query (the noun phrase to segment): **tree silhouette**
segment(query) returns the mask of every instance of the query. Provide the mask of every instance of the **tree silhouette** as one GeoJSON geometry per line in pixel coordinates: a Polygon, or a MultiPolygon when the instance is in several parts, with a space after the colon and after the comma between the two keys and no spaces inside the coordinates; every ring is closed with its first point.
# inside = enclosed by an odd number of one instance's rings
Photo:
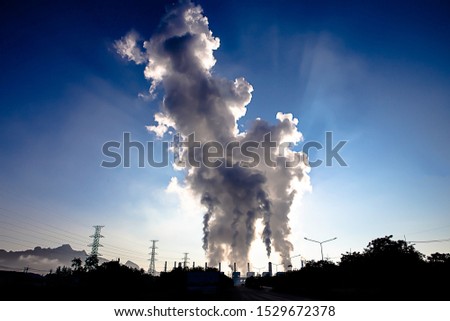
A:
{"type": "Polygon", "coordinates": [[[322,269],[327,270],[332,269],[336,267],[336,265],[334,262],[327,260],[321,260],[317,261],[311,260],[312,261],[307,261],[304,268],[307,269],[322,269]]]}
{"type": "Polygon", "coordinates": [[[340,264],[340,266],[346,267],[349,266],[361,266],[363,263],[365,259],[365,255],[360,253],[361,252],[351,252],[353,253],[347,252],[346,254],[342,254],[340,264]]]}
{"type": "Polygon", "coordinates": [[[85,266],[88,271],[93,270],[95,270],[98,266],[99,260],[97,255],[91,255],[87,257],[85,261],[85,266]]]}
{"type": "Polygon", "coordinates": [[[366,257],[373,258],[384,261],[388,259],[391,263],[392,260],[397,261],[405,260],[410,262],[417,262],[422,261],[423,255],[415,249],[412,245],[408,245],[405,241],[401,240],[395,241],[391,240],[392,235],[391,235],[375,239],[369,243],[367,248],[364,250],[364,254],[366,257]]]}
{"type": "Polygon", "coordinates": [[[82,270],[83,266],[82,268],[82,262],[81,258],[75,258],[71,260],[72,264],[73,265],[71,265],[74,270],[78,272],[82,270]]]}
{"type": "Polygon", "coordinates": [[[376,239],[370,242],[368,246],[364,251],[364,256],[367,261],[368,269],[372,277],[373,282],[378,283],[378,287],[391,288],[391,283],[397,288],[407,288],[412,287],[417,276],[422,273],[422,268],[425,262],[423,259],[424,255],[417,251],[413,246],[402,240],[392,241],[392,235],[384,237],[376,239]]]}
{"type": "Polygon", "coordinates": [[[450,264],[450,254],[446,253],[442,253],[436,252],[427,257],[428,261],[433,264],[450,264]]]}

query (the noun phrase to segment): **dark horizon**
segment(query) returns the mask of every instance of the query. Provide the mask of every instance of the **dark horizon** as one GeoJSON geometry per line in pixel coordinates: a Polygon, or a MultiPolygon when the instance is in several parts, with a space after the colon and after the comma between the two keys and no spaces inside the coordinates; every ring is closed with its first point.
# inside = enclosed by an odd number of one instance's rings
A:
{"type": "Polygon", "coordinates": [[[273,272],[269,263],[269,271],[261,274],[233,272],[232,279],[215,267],[200,266],[191,267],[179,265],[153,275],[143,270],[120,264],[119,260],[100,263],[96,255],[87,256],[84,261],[79,258],[73,258],[70,266],[61,266],[44,276],[33,273],[33,269],[25,269],[21,273],[2,270],[0,265],[0,284],[2,288],[2,300],[182,300],[277,300],[284,299],[296,301],[303,300],[449,300],[450,296],[444,291],[450,284],[450,278],[447,272],[450,267],[450,254],[436,253],[426,257],[402,240],[394,241],[390,235],[371,241],[363,252],[344,253],[339,264],[326,260],[306,262],[304,267],[285,272],[273,272]],[[89,290],[100,287],[107,290],[99,293],[89,290]]]}

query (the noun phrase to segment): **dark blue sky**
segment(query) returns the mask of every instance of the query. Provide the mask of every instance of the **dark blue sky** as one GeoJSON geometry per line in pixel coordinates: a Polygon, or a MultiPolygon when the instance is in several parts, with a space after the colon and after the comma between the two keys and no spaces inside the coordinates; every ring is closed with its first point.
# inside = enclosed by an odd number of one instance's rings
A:
{"type": "MultiPolygon", "coordinates": [[[[450,6],[447,1],[413,2],[372,1],[200,1],[214,35],[220,38],[222,44],[215,54],[217,61],[214,72],[226,78],[245,77],[255,89],[247,114],[240,122],[244,128],[249,120],[259,116],[274,122],[276,111],[291,112],[300,120],[299,127],[306,140],[324,141],[325,131],[333,131],[336,139],[349,141],[343,152],[349,167],[316,168],[311,173],[313,190],[296,209],[299,213],[292,220],[297,233],[319,239],[337,235],[340,241],[330,246],[330,256],[336,256],[350,248],[362,248],[372,238],[389,234],[414,238],[444,238],[450,236],[449,194],[450,154],[448,150],[450,111],[450,6]]],[[[144,78],[142,68],[123,60],[114,50],[112,43],[133,29],[145,39],[150,38],[171,1],[28,1],[1,3],[0,8],[0,185],[0,202],[8,211],[2,212],[4,220],[13,220],[11,210],[62,225],[64,220],[51,214],[61,213],[78,223],[69,227],[81,235],[91,233],[89,226],[99,222],[109,226],[111,235],[126,235],[130,239],[152,238],[151,234],[186,219],[176,198],[165,196],[165,189],[174,173],[171,169],[125,169],[107,170],[100,168],[102,143],[120,138],[123,131],[130,131],[135,139],[148,140],[154,139],[145,129],[158,109],[162,96],[152,101],[140,100],[137,95],[148,90],[149,84],[144,78]],[[33,210],[23,204],[32,204],[33,210]]],[[[8,237],[0,238],[0,248],[17,248],[8,237]]],[[[293,245],[308,253],[309,249],[298,236],[293,245]]],[[[21,235],[23,248],[39,241],[21,235]]],[[[185,243],[200,250],[200,237],[185,243]]],[[[438,250],[450,251],[448,244],[440,244],[438,250]]],[[[200,226],[200,221],[191,226],[194,233],[200,226]]]]}

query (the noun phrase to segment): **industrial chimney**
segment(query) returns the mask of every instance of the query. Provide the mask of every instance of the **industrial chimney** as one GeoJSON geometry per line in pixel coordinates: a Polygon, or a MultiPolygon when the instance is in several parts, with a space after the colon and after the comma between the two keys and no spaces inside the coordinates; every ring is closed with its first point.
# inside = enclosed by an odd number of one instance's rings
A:
{"type": "Polygon", "coordinates": [[[236,263],[235,261],[234,266],[233,272],[236,272],[237,268],[236,270],[236,263]]]}
{"type": "Polygon", "coordinates": [[[250,264],[248,261],[247,268],[247,272],[250,272],[250,264]]]}
{"type": "Polygon", "coordinates": [[[219,269],[218,267],[220,273],[221,271],[221,262],[219,262],[219,269]]]}
{"type": "Polygon", "coordinates": [[[268,266],[268,270],[269,276],[272,276],[272,262],[269,262],[268,266]]]}

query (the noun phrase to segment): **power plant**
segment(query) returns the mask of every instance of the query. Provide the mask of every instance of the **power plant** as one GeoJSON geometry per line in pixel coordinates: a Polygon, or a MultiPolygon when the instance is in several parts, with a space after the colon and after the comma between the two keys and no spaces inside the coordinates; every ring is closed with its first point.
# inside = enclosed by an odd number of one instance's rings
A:
{"type": "MultiPolygon", "coordinates": [[[[273,276],[273,266],[272,262],[268,262],[267,271],[262,272],[261,274],[257,274],[253,271],[252,271],[250,262],[247,262],[247,267],[246,272],[241,274],[241,271],[237,271],[237,263],[233,262],[230,266],[231,270],[231,277],[235,286],[243,284],[246,278],[254,277],[256,276],[269,277],[273,276]]],[[[155,276],[159,275],[161,272],[166,273],[168,272],[168,262],[164,260],[164,266],[162,271],[158,272],[156,268],[157,254],[156,250],[157,248],[156,244],[159,240],[151,240],[152,244],[150,248],[150,262],[148,270],[148,274],[155,276]]],[[[90,255],[102,256],[98,252],[98,248],[104,246],[100,244],[100,239],[104,237],[101,233],[101,229],[105,226],[99,225],[94,225],[95,233],[89,237],[93,238],[93,242],[89,245],[92,249],[90,255]]],[[[189,260],[188,253],[184,252],[180,262],[174,261],[173,268],[172,270],[178,269],[189,270],[189,260]]],[[[217,271],[222,274],[225,274],[222,270],[222,263],[218,262],[217,271]]],[[[206,261],[204,267],[204,271],[210,270],[209,268],[213,271],[214,267],[209,267],[206,261]]],[[[192,265],[193,271],[196,267],[195,262],[193,260],[192,265]]],[[[199,264],[197,267],[201,269],[199,264]]]]}

